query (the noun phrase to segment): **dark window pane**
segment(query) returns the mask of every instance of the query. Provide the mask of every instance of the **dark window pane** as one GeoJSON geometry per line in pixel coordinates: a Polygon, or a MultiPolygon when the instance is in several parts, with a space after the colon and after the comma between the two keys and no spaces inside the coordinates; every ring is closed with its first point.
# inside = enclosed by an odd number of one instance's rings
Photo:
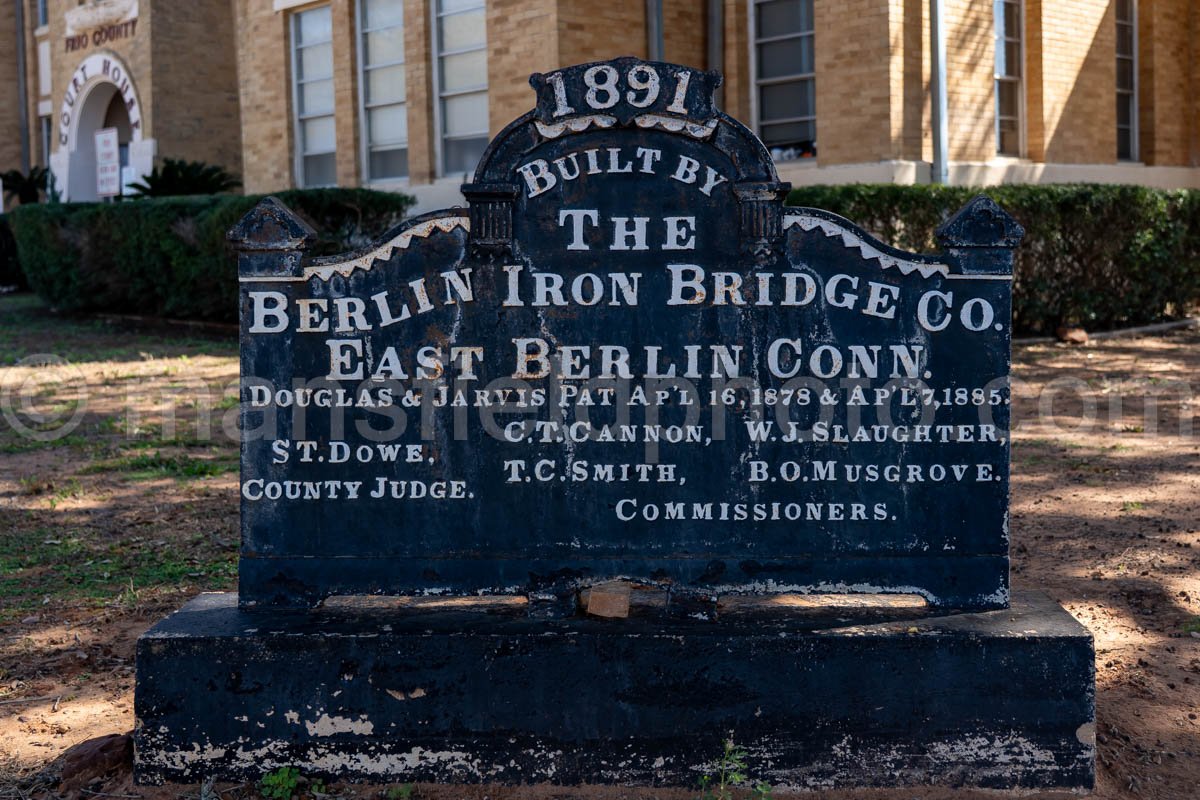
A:
{"type": "Polygon", "coordinates": [[[813,79],[797,81],[760,87],[760,116],[763,121],[813,116],[815,115],[815,87],[813,79]]]}
{"type": "Polygon", "coordinates": [[[1132,131],[1128,128],[1118,128],[1117,134],[1118,144],[1117,150],[1118,152],[1118,159],[1123,160],[1133,160],[1132,135],[1132,131]]]}
{"type": "Polygon", "coordinates": [[[1132,21],[1133,13],[1133,4],[1132,0],[1116,0],[1116,17],[1118,21],[1132,21]]]}
{"type": "Polygon", "coordinates": [[[1016,120],[1000,119],[998,125],[998,154],[1016,156],[1020,156],[1019,128],[1016,120]]]}
{"type": "Polygon", "coordinates": [[[998,116],[1015,118],[1019,116],[1020,110],[1019,83],[1008,81],[998,81],[997,86],[997,98],[998,116]]]}
{"type": "Polygon", "coordinates": [[[375,151],[370,153],[369,162],[370,180],[396,179],[406,177],[408,172],[407,148],[375,151]]]}
{"type": "Polygon", "coordinates": [[[1117,25],[1117,52],[1124,55],[1132,55],[1133,51],[1133,28],[1128,25],[1117,25]]]}
{"type": "Polygon", "coordinates": [[[1006,2],[1004,12],[1005,35],[1009,38],[1021,38],[1020,13],[1020,8],[1018,3],[1006,2]]]}
{"type": "Polygon", "coordinates": [[[447,176],[473,172],[488,143],[488,136],[468,139],[444,139],[443,144],[443,152],[444,172],[447,176]]]}
{"type": "Polygon", "coordinates": [[[1133,86],[1133,64],[1131,59],[1119,58],[1117,61],[1117,87],[1121,89],[1132,90],[1133,86]]]}
{"type": "Polygon", "coordinates": [[[1129,95],[1118,95],[1117,100],[1117,125],[1125,127],[1129,127],[1132,122],[1132,97],[1129,95]]]}
{"type": "Polygon", "coordinates": [[[772,0],[757,4],[757,38],[766,38],[813,30],[813,19],[812,0],[772,0]]]}
{"type": "Polygon", "coordinates": [[[811,35],[799,38],[763,44],[758,46],[758,70],[760,79],[767,79],[813,72],[813,41],[811,35]]]}
{"type": "Polygon", "coordinates": [[[336,184],[336,161],[333,153],[308,156],[303,157],[303,183],[304,187],[325,186],[332,186],[336,184]]]}
{"type": "Polygon", "coordinates": [[[1021,60],[1021,47],[1019,42],[1012,42],[1010,41],[1005,43],[1005,50],[1006,72],[1001,73],[1008,76],[1015,77],[1022,75],[1021,60]]]}
{"type": "Polygon", "coordinates": [[[773,152],[778,149],[796,149],[796,153],[789,157],[800,157],[804,155],[815,155],[815,122],[810,121],[785,123],[766,125],[762,126],[762,138],[764,142],[773,152]]]}

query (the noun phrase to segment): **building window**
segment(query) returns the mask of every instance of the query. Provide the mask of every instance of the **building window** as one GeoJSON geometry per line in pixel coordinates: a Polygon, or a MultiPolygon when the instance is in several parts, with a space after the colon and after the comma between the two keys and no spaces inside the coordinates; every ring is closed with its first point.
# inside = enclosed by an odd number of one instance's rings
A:
{"type": "Polygon", "coordinates": [[[437,0],[435,10],[434,45],[439,97],[438,112],[441,175],[452,175],[470,172],[475,168],[488,143],[488,88],[485,9],[484,0],[437,0]]]}
{"type": "Polygon", "coordinates": [[[408,175],[406,87],[403,12],[402,0],[361,0],[360,88],[364,133],[365,171],[369,181],[400,179],[408,175]]]}
{"type": "Polygon", "coordinates": [[[292,17],[292,46],[297,150],[296,165],[297,184],[302,187],[336,185],[336,148],[332,43],[331,7],[325,6],[297,13],[292,17]]]}
{"type": "Polygon", "coordinates": [[[994,0],[995,42],[996,141],[998,155],[1020,156],[1022,152],[1023,59],[1022,12],[1022,0],[994,0]]]}
{"type": "Polygon", "coordinates": [[[754,54],[758,132],[777,161],[816,156],[815,61],[814,54],[814,0],[754,0],[754,54]]]}
{"type": "Polygon", "coordinates": [[[1116,83],[1117,153],[1118,160],[1134,160],[1138,159],[1137,91],[1136,0],[1116,0],[1116,57],[1117,79],[1116,83]]]}
{"type": "Polygon", "coordinates": [[[48,168],[51,151],[53,130],[52,118],[49,116],[41,116],[39,120],[40,146],[41,165],[48,168]]]}
{"type": "Polygon", "coordinates": [[[48,4],[48,0],[38,0],[37,5],[37,27],[43,27],[49,25],[48,4]]]}

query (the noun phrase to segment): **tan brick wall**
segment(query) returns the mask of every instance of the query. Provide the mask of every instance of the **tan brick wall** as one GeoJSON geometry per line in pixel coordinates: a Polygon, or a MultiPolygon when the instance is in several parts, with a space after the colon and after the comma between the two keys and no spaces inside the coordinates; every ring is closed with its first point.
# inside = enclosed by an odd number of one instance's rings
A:
{"type": "Polygon", "coordinates": [[[705,0],[663,0],[664,56],[663,60],[706,70],[707,13],[705,0]]]}
{"type": "Polygon", "coordinates": [[[889,0],[816,0],[814,7],[816,74],[817,143],[819,162],[826,165],[880,160],[892,157],[890,106],[891,85],[889,66],[889,0]]]}
{"type": "MultiPolygon", "coordinates": [[[[274,12],[272,0],[142,0],[136,36],[103,46],[129,64],[141,99],[145,136],[159,140],[159,155],[202,159],[242,170],[247,191],[273,191],[292,186],[294,163],[288,12],[274,12]]],[[[928,0],[815,0],[819,165],[931,159],[928,0]]],[[[1110,3],[1093,0],[1026,0],[1025,156],[1034,162],[1115,163],[1115,23],[1110,3]]],[[[581,62],[646,53],[645,0],[488,0],[489,121],[493,134],[533,105],[527,75],[581,62]]],[[[1139,2],[1140,157],[1150,165],[1200,165],[1200,5],[1192,0],[1143,0],[1139,2]]],[[[980,0],[946,0],[951,160],[987,162],[995,157],[992,6],[980,0]]],[[[410,182],[426,183],[435,175],[429,0],[405,0],[410,182]]],[[[356,186],[362,178],[355,0],[327,0],[333,11],[339,183],[356,186]]],[[[722,108],[752,124],[749,0],[725,0],[722,108]]],[[[664,0],[666,59],[706,69],[706,5],[703,0],[664,0]]],[[[77,0],[50,0],[51,102],[56,120],[66,84],[79,62],[98,48],[66,53],[64,11],[77,0]]],[[[0,167],[16,167],[19,160],[15,66],[0,66],[0,149],[0,167]]],[[[28,10],[28,75],[31,158],[40,161],[34,1],[25,0],[28,10]]],[[[15,36],[12,4],[0,4],[0,30],[15,36]]]]}
{"type": "MultiPolygon", "coordinates": [[[[21,168],[19,97],[17,79],[18,72],[15,56],[0,60],[0,171],[21,168]]],[[[0,4],[0,31],[15,32],[16,26],[14,4],[0,4]]],[[[33,38],[30,30],[25,33],[28,48],[33,46],[33,38]]],[[[6,208],[7,200],[0,197],[6,208]]]]}
{"type": "Polygon", "coordinates": [[[357,26],[356,19],[358,0],[334,0],[330,3],[332,22],[336,140],[336,166],[338,186],[358,186],[362,180],[362,168],[360,128],[360,98],[358,93],[357,26]]]}
{"type": "MultiPolygon", "coordinates": [[[[151,41],[153,65],[149,80],[138,75],[144,104],[149,93],[157,112],[153,119],[153,134],[159,142],[159,157],[203,161],[221,166],[236,174],[242,174],[242,151],[233,17],[229,0],[190,0],[187,4],[160,0],[153,5],[156,32],[151,41]]],[[[142,0],[141,7],[151,6],[150,2],[142,0]]]]}
{"type": "Polygon", "coordinates": [[[558,56],[559,34],[556,0],[489,0],[487,7],[487,23],[489,90],[489,126],[493,135],[534,106],[534,94],[527,80],[532,73],[553,71],[562,65],[558,56]]]}
{"type": "Polygon", "coordinates": [[[404,39],[405,43],[408,139],[408,157],[410,182],[417,184],[431,182],[436,174],[432,120],[434,98],[431,67],[430,8],[429,0],[405,0],[404,20],[405,30],[404,39]]]}
{"type": "Polygon", "coordinates": [[[975,0],[945,0],[948,77],[947,85],[949,157],[951,161],[987,161],[995,156],[994,27],[992,3],[975,0]]]}
{"type": "MultiPolygon", "coordinates": [[[[152,44],[154,33],[154,5],[152,0],[143,0],[139,4],[139,15],[134,36],[97,46],[90,43],[86,49],[67,52],[65,42],[66,26],[65,15],[67,8],[77,6],[76,0],[49,0],[49,25],[48,40],[50,44],[51,62],[52,103],[56,140],[59,133],[57,122],[66,89],[71,77],[81,62],[96,52],[110,52],[115,54],[130,68],[140,101],[143,124],[143,137],[155,138],[155,99],[151,90],[153,77],[152,70],[153,57],[152,44]]],[[[37,79],[36,51],[30,51],[30,100],[36,110],[37,79]]],[[[32,22],[35,11],[33,1],[29,0],[27,7],[27,18],[32,22]]]]}
{"type": "Polygon", "coordinates": [[[1046,104],[1043,23],[1043,0],[1025,0],[1025,56],[1023,65],[1024,71],[1025,108],[1024,129],[1025,144],[1023,156],[1032,161],[1045,162],[1047,137],[1045,108],[1046,104]]]}
{"type": "Polygon", "coordinates": [[[559,64],[564,65],[602,60],[628,55],[645,58],[646,52],[645,4],[639,0],[615,0],[611,2],[598,2],[594,0],[558,0],[559,64]]]}
{"type": "Polygon", "coordinates": [[[750,31],[748,19],[747,0],[726,0],[724,7],[724,33],[725,37],[723,65],[725,80],[722,92],[722,109],[748,126],[753,126],[751,115],[751,95],[753,88],[749,57],[750,49],[750,31]]]}
{"type": "Polygon", "coordinates": [[[1197,164],[1196,129],[1200,124],[1200,99],[1197,95],[1200,70],[1200,32],[1196,28],[1200,12],[1190,0],[1142,0],[1139,5],[1139,34],[1140,158],[1147,164],[1193,166],[1197,164]]]}
{"type": "Polygon", "coordinates": [[[247,193],[266,193],[290,188],[293,184],[293,151],[294,131],[292,126],[288,19],[286,14],[273,12],[271,0],[233,0],[237,19],[238,69],[244,155],[244,188],[247,193]]]}
{"type": "Polygon", "coordinates": [[[930,161],[932,157],[930,82],[931,59],[929,52],[929,21],[927,0],[891,0],[889,7],[890,134],[893,158],[930,161]]]}
{"type": "Polygon", "coordinates": [[[1191,74],[1191,90],[1190,97],[1192,126],[1187,166],[1200,167],[1200,7],[1192,3],[1189,24],[1191,41],[1189,65],[1191,74]]]}
{"type": "Polygon", "coordinates": [[[1044,130],[1044,161],[1058,163],[1112,163],[1116,161],[1116,132],[1115,103],[1116,83],[1114,6],[1092,0],[1054,0],[1040,3],[1041,71],[1041,125],[1044,130]]]}

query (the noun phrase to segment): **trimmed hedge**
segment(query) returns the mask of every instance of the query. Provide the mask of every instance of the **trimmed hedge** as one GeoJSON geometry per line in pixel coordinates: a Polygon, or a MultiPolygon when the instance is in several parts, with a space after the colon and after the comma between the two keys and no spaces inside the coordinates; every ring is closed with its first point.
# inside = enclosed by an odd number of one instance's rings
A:
{"type": "MultiPolygon", "coordinates": [[[[1014,327],[1018,333],[1050,333],[1065,323],[1095,330],[1147,323],[1182,316],[1200,299],[1200,191],[1166,191],[1127,186],[1081,184],[1056,186],[1012,185],[983,190],[1022,222],[1028,234],[1017,254],[1014,287],[1014,327]]],[[[224,238],[227,230],[258,201],[259,197],[215,196],[186,198],[149,199],[113,204],[22,205],[8,216],[27,283],[54,307],[67,311],[99,311],[236,322],[238,289],[233,258],[224,238]]],[[[960,187],[881,185],[808,186],[792,191],[788,204],[821,208],[841,214],[895,247],[920,252],[936,251],[935,229],[980,190],[960,187]]],[[[358,189],[292,190],[278,195],[285,204],[306,218],[322,237],[314,253],[332,254],[360,247],[399,221],[414,201],[409,196],[358,189]]],[[[0,284],[22,283],[16,261],[0,254],[0,284]]]]}
{"type": "MultiPolygon", "coordinates": [[[[238,284],[234,256],[225,239],[226,232],[262,198],[255,196],[218,195],[139,200],[112,204],[53,204],[20,206],[9,215],[23,270],[31,288],[60,311],[98,311],[189,319],[236,322],[238,313],[238,284]]],[[[313,251],[317,255],[335,254],[363,246],[401,220],[414,201],[410,196],[358,189],[287,190],[275,196],[310,223],[321,237],[313,251]]]]}
{"type": "Polygon", "coordinates": [[[1059,325],[1080,325],[1093,331],[1184,317],[1200,298],[1200,191],[1166,191],[1133,186],[1075,184],[1071,185],[1014,185],[982,189],[937,186],[853,185],[803,187],[790,192],[788,205],[822,208],[849,218],[887,243],[906,250],[926,252],[936,251],[935,229],[981,190],[992,198],[1024,225],[1027,235],[1016,255],[1014,283],[1014,329],[1020,333],[1053,333],[1059,325]]]}
{"type": "Polygon", "coordinates": [[[27,288],[24,275],[21,269],[17,253],[16,244],[7,215],[0,215],[0,287],[15,287],[19,289],[27,288]]]}

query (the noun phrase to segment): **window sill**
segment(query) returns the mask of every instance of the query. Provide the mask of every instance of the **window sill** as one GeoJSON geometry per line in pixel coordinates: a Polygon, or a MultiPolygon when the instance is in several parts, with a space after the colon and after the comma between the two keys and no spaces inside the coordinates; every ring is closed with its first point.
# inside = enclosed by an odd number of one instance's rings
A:
{"type": "Polygon", "coordinates": [[[48,37],[50,29],[48,24],[36,27],[33,32],[34,37],[40,39],[48,37]]]}
{"type": "Polygon", "coordinates": [[[316,5],[320,0],[273,0],[273,11],[284,11],[303,6],[310,5],[316,5]]]}
{"type": "Polygon", "coordinates": [[[810,158],[796,158],[792,159],[775,161],[777,166],[785,166],[789,168],[814,169],[819,168],[819,158],[808,157],[810,158]]]}
{"type": "Polygon", "coordinates": [[[364,188],[381,191],[395,191],[401,189],[408,189],[411,185],[411,179],[408,177],[391,179],[369,180],[363,183],[364,188]]]}

